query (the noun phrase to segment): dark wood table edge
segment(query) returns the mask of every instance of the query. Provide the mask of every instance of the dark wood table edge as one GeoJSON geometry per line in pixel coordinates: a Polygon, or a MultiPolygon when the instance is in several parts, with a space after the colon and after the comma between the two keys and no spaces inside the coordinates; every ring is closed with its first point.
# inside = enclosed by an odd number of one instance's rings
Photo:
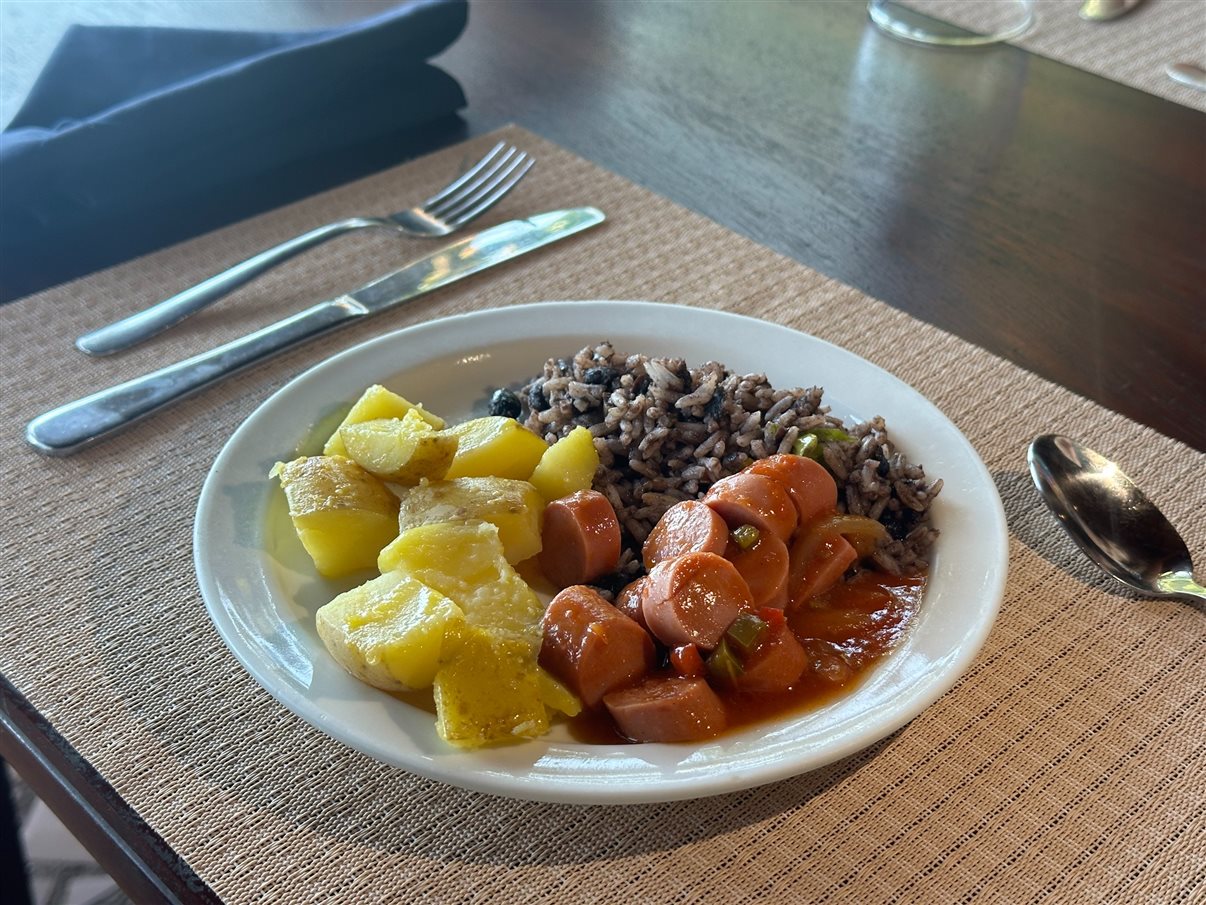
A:
{"type": "Polygon", "coordinates": [[[0,757],[7,761],[134,902],[195,903],[221,903],[219,899],[181,857],[160,837],[4,676],[0,674],[0,757]]]}

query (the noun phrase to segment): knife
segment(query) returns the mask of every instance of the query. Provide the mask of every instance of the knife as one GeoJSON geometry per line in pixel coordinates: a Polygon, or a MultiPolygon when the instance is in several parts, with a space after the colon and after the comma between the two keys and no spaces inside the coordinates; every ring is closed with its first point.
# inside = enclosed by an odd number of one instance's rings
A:
{"type": "Polygon", "coordinates": [[[606,216],[596,208],[585,207],[542,213],[526,219],[506,222],[448,245],[346,295],[319,304],[203,354],[55,408],[33,419],[26,428],[26,439],[37,451],[49,455],[66,455],[90,445],[180,399],[193,394],[249,366],[351,322],[385,310],[602,222],[606,216]]]}

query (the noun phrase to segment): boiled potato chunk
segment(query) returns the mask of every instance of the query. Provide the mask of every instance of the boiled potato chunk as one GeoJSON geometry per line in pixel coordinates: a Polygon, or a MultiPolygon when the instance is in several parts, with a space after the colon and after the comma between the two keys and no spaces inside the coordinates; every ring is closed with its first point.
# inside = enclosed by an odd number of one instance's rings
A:
{"type": "Polygon", "coordinates": [[[540,600],[505,559],[497,528],[487,521],[433,523],[404,530],[397,539],[382,551],[378,561],[380,571],[400,570],[443,594],[460,607],[470,625],[522,640],[534,650],[541,640],[540,620],[545,609],[540,600]]]}
{"type": "Polygon", "coordinates": [[[383,482],[350,459],[340,456],[300,457],[288,463],[277,463],[269,474],[279,478],[287,499],[290,517],[301,542],[322,576],[335,577],[372,567],[381,549],[396,536],[399,501],[383,482]]]}
{"type": "Polygon", "coordinates": [[[459,439],[456,455],[446,477],[450,478],[492,476],[524,480],[528,478],[548,447],[543,439],[525,428],[516,419],[500,416],[491,416],[469,420],[449,429],[459,439]]]}
{"type": "Polygon", "coordinates": [[[348,425],[385,418],[404,418],[408,411],[418,411],[421,417],[436,430],[442,430],[445,426],[444,420],[380,385],[373,385],[366,389],[360,398],[352,407],[340,425],[328,440],[323,449],[323,455],[348,455],[340,431],[348,425]]]}
{"type": "Polygon", "coordinates": [[[579,426],[548,448],[535,468],[529,480],[545,500],[551,501],[591,487],[600,461],[591,433],[587,428],[579,426]]]}
{"type": "Polygon", "coordinates": [[[548,730],[548,713],[542,699],[538,667],[532,650],[524,642],[471,625],[450,641],[448,655],[435,675],[434,698],[437,714],[437,731],[441,738],[455,746],[468,748],[538,737],[548,730]]]}
{"type": "Polygon", "coordinates": [[[542,549],[541,528],[544,501],[532,485],[524,481],[493,477],[471,477],[427,483],[405,491],[399,511],[399,526],[402,531],[423,524],[446,521],[477,520],[489,522],[497,528],[507,561],[513,564],[536,555],[542,549]]]}
{"type": "Polygon", "coordinates": [[[412,486],[424,479],[439,480],[444,476],[453,460],[457,447],[457,438],[448,431],[435,431],[416,409],[411,409],[404,417],[375,419],[342,426],[339,431],[348,456],[370,472],[384,480],[412,486]]]}
{"type": "Polygon", "coordinates": [[[418,690],[430,687],[435,677],[448,634],[457,632],[464,624],[464,617],[459,607],[435,590],[400,572],[389,572],[339,595],[316,612],[317,632],[333,658],[355,677],[375,687],[388,691],[418,690]]]}
{"type": "Polygon", "coordinates": [[[581,700],[566,686],[544,669],[540,667],[538,678],[541,699],[549,710],[555,710],[570,717],[578,716],[582,709],[581,700]]]}

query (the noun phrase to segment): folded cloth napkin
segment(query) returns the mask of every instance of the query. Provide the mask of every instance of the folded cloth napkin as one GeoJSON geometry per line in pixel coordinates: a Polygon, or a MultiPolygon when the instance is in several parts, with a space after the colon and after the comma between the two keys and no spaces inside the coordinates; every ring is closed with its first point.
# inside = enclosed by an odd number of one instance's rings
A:
{"type": "Polygon", "coordinates": [[[410,0],[383,14],[345,27],[312,32],[266,33],[75,25],[65,34],[21,109],[0,137],[0,301],[6,301],[212,229],[393,164],[446,138],[464,127],[456,112],[465,105],[464,93],[452,77],[426,61],[457,39],[467,21],[467,0],[410,0]]]}

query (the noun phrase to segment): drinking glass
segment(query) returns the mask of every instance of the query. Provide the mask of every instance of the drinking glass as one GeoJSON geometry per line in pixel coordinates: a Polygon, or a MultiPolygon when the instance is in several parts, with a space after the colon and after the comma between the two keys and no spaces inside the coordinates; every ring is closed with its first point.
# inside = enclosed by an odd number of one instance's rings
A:
{"type": "Polygon", "coordinates": [[[1032,0],[869,0],[868,14],[877,27],[893,37],[916,43],[956,47],[976,46],[1001,42],[1020,35],[1030,28],[1034,17],[1032,0]]]}

